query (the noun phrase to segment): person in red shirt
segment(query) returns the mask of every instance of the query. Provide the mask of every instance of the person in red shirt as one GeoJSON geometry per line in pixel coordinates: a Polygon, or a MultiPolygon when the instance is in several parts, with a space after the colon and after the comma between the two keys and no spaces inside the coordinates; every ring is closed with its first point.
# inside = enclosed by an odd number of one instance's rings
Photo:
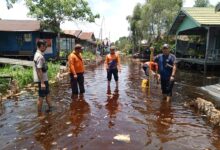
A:
{"type": "Polygon", "coordinates": [[[157,74],[158,70],[158,64],[152,61],[148,61],[142,64],[144,65],[142,67],[146,76],[147,76],[147,79],[149,79],[149,75],[152,74],[157,81],[158,84],[159,82],[159,75],[157,74]]]}
{"type": "Polygon", "coordinates": [[[78,87],[79,85],[80,94],[81,94],[85,93],[84,82],[84,64],[81,53],[82,51],[82,46],[80,44],[76,44],[75,46],[75,50],[70,54],[68,58],[69,70],[70,78],[71,82],[72,94],[72,98],[74,95],[78,95],[78,87]]]}
{"type": "Polygon", "coordinates": [[[116,48],[115,46],[111,46],[110,49],[110,54],[107,55],[105,61],[105,67],[107,71],[108,86],[110,86],[110,81],[111,83],[112,74],[114,77],[114,79],[116,83],[116,87],[118,87],[118,71],[121,71],[120,59],[119,55],[115,53],[116,48]]]}

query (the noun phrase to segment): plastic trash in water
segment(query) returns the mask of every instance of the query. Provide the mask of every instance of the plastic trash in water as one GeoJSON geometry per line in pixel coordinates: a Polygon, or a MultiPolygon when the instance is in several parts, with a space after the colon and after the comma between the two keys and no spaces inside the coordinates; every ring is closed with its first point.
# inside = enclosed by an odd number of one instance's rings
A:
{"type": "Polygon", "coordinates": [[[115,140],[124,142],[129,143],[130,143],[130,135],[124,134],[117,134],[114,138],[115,140]]]}

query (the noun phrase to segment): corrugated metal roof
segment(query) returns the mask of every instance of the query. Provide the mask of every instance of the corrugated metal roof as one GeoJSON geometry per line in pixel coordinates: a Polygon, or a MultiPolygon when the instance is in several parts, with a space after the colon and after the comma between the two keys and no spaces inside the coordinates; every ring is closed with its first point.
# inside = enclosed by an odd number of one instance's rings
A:
{"type": "Polygon", "coordinates": [[[32,20],[0,20],[0,31],[39,31],[40,29],[40,21],[32,20]]]}
{"type": "Polygon", "coordinates": [[[79,37],[79,36],[82,31],[83,30],[64,30],[65,35],[66,34],[69,34],[75,36],[75,37],[79,37]]]}
{"type": "Polygon", "coordinates": [[[191,8],[182,8],[182,11],[186,13],[186,15],[190,17],[195,20],[195,21],[201,25],[220,25],[220,12],[216,12],[214,6],[213,8],[201,7],[193,7],[191,8]]]}
{"type": "Polygon", "coordinates": [[[92,40],[90,41],[94,40],[91,38],[95,35],[94,34],[93,32],[82,32],[79,36],[80,39],[85,40],[92,40]]]}

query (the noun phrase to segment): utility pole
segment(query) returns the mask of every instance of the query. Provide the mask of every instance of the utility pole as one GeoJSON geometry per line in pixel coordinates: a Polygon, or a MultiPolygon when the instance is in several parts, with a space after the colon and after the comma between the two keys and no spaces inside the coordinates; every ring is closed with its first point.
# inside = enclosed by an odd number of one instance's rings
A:
{"type": "Polygon", "coordinates": [[[103,28],[104,16],[103,16],[100,29],[99,37],[101,41],[101,55],[103,55],[103,51],[104,53],[103,49],[102,45],[103,46],[102,44],[103,40],[102,41],[103,36],[102,38],[103,30],[103,28]]]}

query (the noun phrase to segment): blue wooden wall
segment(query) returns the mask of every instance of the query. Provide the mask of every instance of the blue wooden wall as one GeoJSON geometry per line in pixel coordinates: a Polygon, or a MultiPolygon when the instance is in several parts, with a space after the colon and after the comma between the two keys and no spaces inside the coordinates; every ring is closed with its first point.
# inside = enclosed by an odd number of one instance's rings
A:
{"type": "Polygon", "coordinates": [[[52,39],[52,54],[45,54],[45,57],[48,58],[55,58],[57,53],[56,34],[52,33],[44,32],[35,31],[37,32],[11,32],[13,31],[7,32],[2,32],[1,30],[0,35],[0,55],[7,56],[7,55],[14,56],[33,56],[37,48],[36,44],[36,40],[39,39],[52,39]],[[25,34],[28,35],[26,34],[30,35],[30,41],[25,40],[24,36],[25,34]]]}

